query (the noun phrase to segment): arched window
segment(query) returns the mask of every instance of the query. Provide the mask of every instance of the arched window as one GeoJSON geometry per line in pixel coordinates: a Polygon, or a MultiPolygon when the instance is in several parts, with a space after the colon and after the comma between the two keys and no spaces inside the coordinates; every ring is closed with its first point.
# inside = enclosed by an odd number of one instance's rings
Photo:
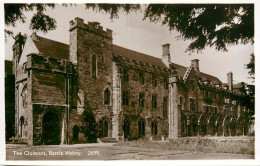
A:
{"type": "Polygon", "coordinates": [[[151,128],[152,130],[152,135],[157,135],[157,122],[158,121],[154,120],[153,119],[151,128]]]}
{"type": "Polygon", "coordinates": [[[20,127],[19,125],[20,129],[20,137],[23,137],[23,133],[24,123],[24,117],[22,115],[20,118],[20,125],[19,123],[20,127]]]}
{"type": "Polygon", "coordinates": [[[110,105],[110,92],[108,88],[106,88],[106,90],[104,92],[104,104],[106,105],[110,105]]]}
{"type": "Polygon", "coordinates": [[[80,130],[78,126],[76,124],[73,128],[73,139],[74,141],[78,141],[79,133],[80,130]]]}
{"type": "Polygon", "coordinates": [[[96,78],[97,76],[97,60],[96,55],[93,55],[92,58],[92,78],[96,78]]]}
{"type": "Polygon", "coordinates": [[[140,118],[138,122],[138,126],[139,136],[145,136],[145,120],[142,118],[140,118]]]}
{"type": "Polygon", "coordinates": [[[108,137],[108,121],[106,117],[102,118],[99,122],[99,134],[100,138],[104,137],[108,137]]]}
{"type": "Polygon", "coordinates": [[[124,138],[128,138],[130,135],[130,127],[131,123],[128,117],[125,117],[124,120],[123,128],[124,134],[124,138]]]}
{"type": "Polygon", "coordinates": [[[26,106],[27,104],[27,83],[23,88],[21,95],[22,97],[22,102],[23,106],[26,106]]]}

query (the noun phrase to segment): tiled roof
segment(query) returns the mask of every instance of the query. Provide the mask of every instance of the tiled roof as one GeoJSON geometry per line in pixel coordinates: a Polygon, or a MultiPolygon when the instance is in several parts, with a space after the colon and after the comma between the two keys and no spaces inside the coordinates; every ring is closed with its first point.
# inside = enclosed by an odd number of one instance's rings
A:
{"type": "Polygon", "coordinates": [[[50,57],[55,58],[60,60],[63,59],[69,59],[69,45],[63,43],[48,39],[38,36],[36,37],[38,38],[32,38],[32,39],[40,53],[44,56],[46,57],[50,57]]]}
{"type": "Polygon", "coordinates": [[[205,77],[205,78],[215,84],[222,84],[222,83],[217,77],[201,72],[196,72],[198,77],[201,78],[205,77]]]}
{"type": "MultiPolygon", "coordinates": [[[[200,78],[201,78],[202,81],[207,80],[211,81],[213,84],[222,84],[222,83],[217,77],[201,72],[196,71],[197,76],[200,78]]],[[[181,67],[176,69],[177,71],[177,75],[181,77],[185,77],[184,76],[188,68],[186,67],[181,67]]]]}
{"type": "Polygon", "coordinates": [[[12,75],[13,73],[13,65],[12,61],[6,60],[5,61],[5,74],[12,75]]]}
{"type": "Polygon", "coordinates": [[[113,46],[113,51],[115,55],[116,56],[120,56],[142,62],[147,63],[161,67],[166,68],[168,67],[162,62],[163,61],[159,58],[153,57],[142,53],[127,49],[120,46],[114,45],[113,46]]]}
{"type": "MultiPolygon", "coordinates": [[[[37,48],[42,55],[46,57],[50,57],[58,59],[69,59],[69,45],[52,40],[37,36],[37,38],[32,38],[37,48]]],[[[113,45],[113,51],[115,56],[119,56],[150,64],[164,68],[168,68],[167,67],[162,61],[160,58],[153,57],[146,54],[127,49],[117,45],[113,45]]],[[[214,83],[218,83],[220,84],[222,83],[218,78],[202,72],[197,72],[197,76],[201,78],[205,77],[208,80],[214,83]]],[[[177,75],[183,77],[187,69],[188,68],[174,63],[171,63],[171,65],[174,69],[178,71],[177,75]]]]}

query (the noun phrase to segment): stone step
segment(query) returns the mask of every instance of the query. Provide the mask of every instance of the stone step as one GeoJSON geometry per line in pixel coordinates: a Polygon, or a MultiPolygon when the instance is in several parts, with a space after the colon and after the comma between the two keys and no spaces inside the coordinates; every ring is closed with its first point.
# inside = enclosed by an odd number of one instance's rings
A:
{"type": "Polygon", "coordinates": [[[114,143],[118,141],[114,138],[99,138],[100,141],[106,143],[114,143]]]}

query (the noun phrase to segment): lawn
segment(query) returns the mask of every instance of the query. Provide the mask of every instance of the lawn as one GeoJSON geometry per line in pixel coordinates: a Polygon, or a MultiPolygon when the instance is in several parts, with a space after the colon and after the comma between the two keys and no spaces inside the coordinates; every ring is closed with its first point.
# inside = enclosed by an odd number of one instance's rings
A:
{"type": "Polygon", "coordinates": [[[123,146],[138,147],[153,148],[169,150],[187,150],[193,152],[217,153],[243,154],[244,155],[254,155],[255,153],[255,145],[254,147],[255,139],[253,138],[237,138],[235,137],[234,139],[230,138],[224,138],[222,137],[218,138],[214,138],[192,137],[185,137],[187,138],[182,138],[170,139],[167,141],[150,141],[142,139],[131,141],[118,142],[115,146],[123,146]]]}

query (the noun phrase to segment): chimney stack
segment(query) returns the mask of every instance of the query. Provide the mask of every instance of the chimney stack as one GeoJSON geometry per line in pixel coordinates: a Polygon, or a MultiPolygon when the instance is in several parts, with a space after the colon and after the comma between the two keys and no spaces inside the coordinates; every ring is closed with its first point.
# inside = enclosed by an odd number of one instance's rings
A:
{"type": "Polygon", "coordinates": [[[191,65],[194,69],[194,70],[199,72],[200,71],[199,68],[199,60],[198,59],[195,59],[191,60],[191,65]]]}
{"type": "Polygon", "coordinates": [[[229,88],[230,91],[234,90],[233,89],[233,73],[230,71],[231,72],[227,73],[227,84],[229,88]]]}
{"type": "Polygon", "coordinates": [[[170,44],[168,43],[163,45],[162,46],[163,52],[162,56],[162,60],[167,67],[169,67],[171,61],[170,54],[170,44]]]}

